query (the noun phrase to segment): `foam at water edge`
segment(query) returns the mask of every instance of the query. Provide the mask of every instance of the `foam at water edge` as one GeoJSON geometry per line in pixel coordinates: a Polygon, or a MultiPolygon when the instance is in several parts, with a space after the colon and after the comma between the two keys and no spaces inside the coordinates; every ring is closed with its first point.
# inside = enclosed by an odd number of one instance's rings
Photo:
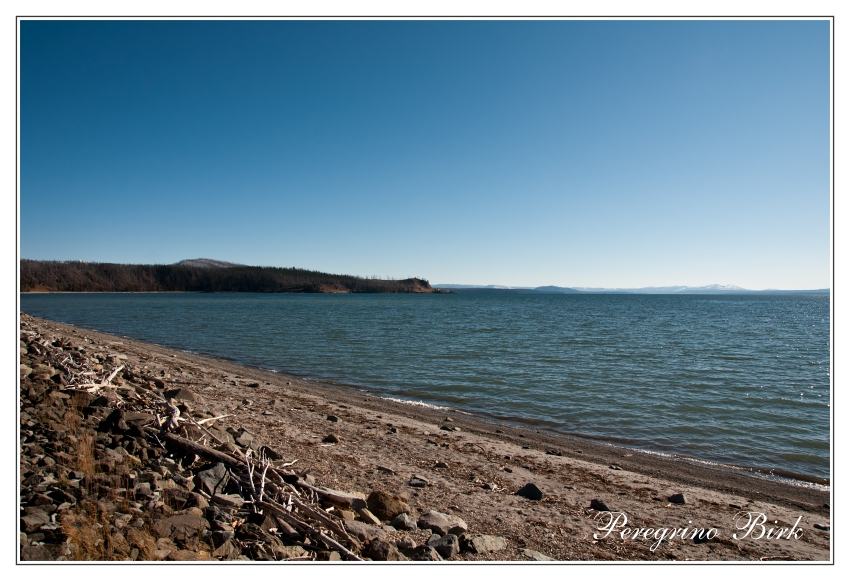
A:
{"type": "Polygon", "coordinates": [[[451,410],[451,408],[432,404],[428,404],[421,401],[416,401],[406,400],[390,397],[378,396],[382,399],[404,404],[418,406],[427,408],[432,409],[447,410],[451,410]]]}

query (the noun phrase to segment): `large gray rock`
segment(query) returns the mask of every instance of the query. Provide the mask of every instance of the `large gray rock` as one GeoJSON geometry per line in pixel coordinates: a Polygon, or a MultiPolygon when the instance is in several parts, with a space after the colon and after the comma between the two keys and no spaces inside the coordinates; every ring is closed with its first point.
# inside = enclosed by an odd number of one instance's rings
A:
{"type": "Polygon", "coordinates": [[[501,551],[507,548],[506,540],[502,537],[490,535],[474,534],[473,535],[465,534],[460,539],[462,548],[467,551],[479,554],[501,551]]]}
{"type": "Polygon", "coordinates": [[[435,511],[428,511],[420,516],[417,522],[420,529],[429,529],[436,533],[441,535],[454,534],[458,535],[467,531],[468,527],[464,520],[458,517],[435,511]]]}
{"type": "Polygon", "coordinates": [[[403,513],[396,516],[389,524],[398,530],[413,531],[418,529],[417,523],[406,513],[403,513]]]}
{"type": "Polygon", "coordinates": [[[382,528],[357,521],[344,521],[344,527],[348,533],[362,541],[365,541],[373,538],[377,538],[382,540],[386,540],[386,533],[382,528]]]}
{"type": "Polygon", "coordinates": [[[453,534],[449,534],[441,537],[428,539],[427,546],[433,547],[444,559],[450,559],[460,552],[459,536],[453,534]]]}
{"type": "Polygon", "coordinates": [[[675,504],[686,504],[686,499],[684,493],[677,493],[668,497],[668,502],[675,504]]]}
{"type": "Polygon", "coordinates": [[[214,465],[210,468],[199,472],[194,476],[192,481],[197,488],[212,496],[217,492],[221,492],[227,481],[227,468],[223,463],[219,462],[214,465]]]}

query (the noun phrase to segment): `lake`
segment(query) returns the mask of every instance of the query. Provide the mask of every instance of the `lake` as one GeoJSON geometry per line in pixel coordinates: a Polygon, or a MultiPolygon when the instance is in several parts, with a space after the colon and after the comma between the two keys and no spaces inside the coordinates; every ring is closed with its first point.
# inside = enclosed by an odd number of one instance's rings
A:
{"type": "Polygon", "coordinates": [[[830,473],[830,297],[821,295],[498,295],[476,294],[417,295],[163,294],[22,294],[20,310],[36,316],[292,374],[355,385],[379,395],[458,409],[562,433],[579,434],[643,449],[734,466],[766,468],[829,479],[830,473]]]}

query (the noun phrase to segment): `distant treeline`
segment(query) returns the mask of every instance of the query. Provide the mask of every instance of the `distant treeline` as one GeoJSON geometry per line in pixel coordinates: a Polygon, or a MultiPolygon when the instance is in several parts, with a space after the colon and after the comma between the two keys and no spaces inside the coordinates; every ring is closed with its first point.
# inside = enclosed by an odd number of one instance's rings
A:
{"type": "Polygon", "coordinates": [[[331,274],[295,268],[236,266],[221,268],[207,268],[179,265],[133,265],[101,263],[20,260],[20,292],[245,292],[270,293],[432,293],[441,291],[432,288],[427,280],[418,279],[390,280],[331,274]]]}

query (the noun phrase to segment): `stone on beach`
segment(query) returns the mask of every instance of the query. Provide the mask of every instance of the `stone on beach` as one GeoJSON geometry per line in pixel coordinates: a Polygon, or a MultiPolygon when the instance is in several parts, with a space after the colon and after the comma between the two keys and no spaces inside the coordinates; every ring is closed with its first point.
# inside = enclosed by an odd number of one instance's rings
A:
{"type": "Polygon", "coordinates": [[[454,534],[447,534],[443,536],[434,535],[427,541],[426,545],[432,547],[445,559],[449,559],[460,553],[460,546],[459,537],[454,534]]]}
{"type": "Polygon", "coordinates": [[[416,488],[425,488],[430,483],[425,479],[418,476],[413,476],[408,482],[408,486],[416,488]]]}
{"type": "Polygon", "coordinates": [[[367,507],[375,516],[382,520],[390,520],[400,514],[409,512],[410,509],[404,498],[384,491],[374,490],[367,499],[367,507]]]}
{"type": "Polygon", "coordinates": [[[464,550],[479,554],[501,551],[507,548],[507,544],[504,538],[499,536],[479,534],[463,534],[460,539],[461,544],[464,550]]]}
{"type": "Polygon", "coordinates": [[[602,512],[610,512],[611,509],[608,507],[606,503],[599,499],[593,499],[590,504],[590,508],[602,512]]]}
{"type": "Polygon", "coordinates": [[[684,493],[677,493],[668,497],[668,502],[675,504],[686,504],[686,499],[684,493]]]}
{"type": "Polygon", "coordinates": [[[419,516],[417,524],[420,529],[429,529],[436,533],[441,535],[454,534],[460,534],[468,531],[468,526],[464,520],[456,516],[434,511],[428,511],[419,516]]]}
{"type": "Polygon", "coordinates": [[[519,490],[516,494],[517,495],[528,499],[537,501],[542,500],[543,494],[537,486],[532,483],[528,483],[519,490]]]}
{"type": "Polygon", "coordinates": [[[390,525],[399,530],[411,531],[418,530],[418,526],[415,520],[413,520],[407,513],[403,513],[396,516],[390,523],[390,525]]]}

